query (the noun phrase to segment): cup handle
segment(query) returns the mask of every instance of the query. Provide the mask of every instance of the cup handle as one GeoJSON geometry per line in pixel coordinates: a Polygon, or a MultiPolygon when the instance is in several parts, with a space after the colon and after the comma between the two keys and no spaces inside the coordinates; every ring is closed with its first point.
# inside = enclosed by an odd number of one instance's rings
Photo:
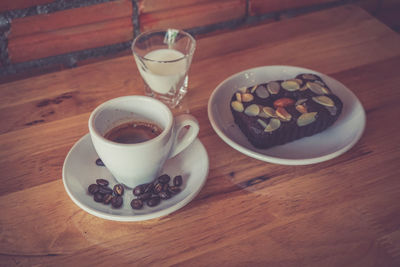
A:
{"type": "Polygon", "coordinates": [[[173,157],[179,153],[191,144],[196,138],[198,134],[199,130],[199,124],[196,118],[192,116],[187,114],[183,114],[175,117],[174,134],[174,141],[173,146],[170,153],[169,158],[173,157]],[[186,132],[181,137],[181,132],[186,126],[190,126],[186,132]]]}

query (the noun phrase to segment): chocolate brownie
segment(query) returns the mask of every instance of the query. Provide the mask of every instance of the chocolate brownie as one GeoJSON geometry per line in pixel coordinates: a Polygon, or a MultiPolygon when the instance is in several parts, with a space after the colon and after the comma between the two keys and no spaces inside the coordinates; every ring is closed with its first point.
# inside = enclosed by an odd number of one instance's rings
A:
{"type": "Polygon", "coordinates": [[[269,148],[277,145],[281,145],[301,138],[307,136],[311,136],[324,130],[333,124],[337,119],[341,113],[343,105],[341,100],[335,95],[331,91],[324,81],[318,76],[314,74],[305,73],[297,75],[294,79],[272,81],[250,87],[240,88],[232,97],[230,105],[235,122],[254,147],[259,148],[269,148]]]}

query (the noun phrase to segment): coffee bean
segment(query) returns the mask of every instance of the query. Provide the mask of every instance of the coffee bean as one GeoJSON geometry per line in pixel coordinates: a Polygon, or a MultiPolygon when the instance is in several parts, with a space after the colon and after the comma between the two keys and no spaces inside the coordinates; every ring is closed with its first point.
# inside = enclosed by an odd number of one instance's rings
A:
{"type": "Polygon", "coordinates": [[[169,183],[170,179],[170,176],[166,174],[164,174],[160,176],[157,178],[157,181],[163,184],[165,184],[169,183]]]}
{"type": "Polygon", "coordinates": [[[152,197],[146,202],[148,206],[153,207],[159,204],[160,202],[160,198],[159,196],[155,196],[153,197],[152,197]]]}
{"type": "Polygon", "coordinates": [[[101,159],[99,158],[98,158],[95,163],[96,163],[97,166],[105,166],[101,159]]]}
{"type": "Polygon", "coordinates": [[[178,186],[178,187],[182,185],[183,181],[182,176],[180,175],[176,176],[175,176],[173,180],[173,182],[174,186],[178,186]]]}
{"type": "Polygon", "coordinates": [[[143,206],[143,201],[139,199],[134,199],[131,201],[131,205],[132,209],[141,209],[143,206]]]}
{"type": "Polygon", "coordinates": [[[102,194],[112,194],[113,192],[113,190],[107,186],[99,186],[99,192],[102,194]]]}
{"type": "Polygon", "coordinates": [[[113,190],[115,194],[115,195],[122,196],[124,192],[124,188],[123,185],[119,184],[116,184],[113,189],[113,190]]]}
{"type": "Polygon", "coordinates": [[[154,184],[152,183],[147,183],[149,184],[145,184],[144,187],[144,193],[151,193],[153,192],[154,184]]]}
{"type": "Polygon", "coordinates": [[[94,194],[94,201],[99,202],[103,202],[104,195],[99,192],[98,192],[94,194]]]}
{"type": "Polygon", "coordinates": [[[103,186],[108,186],[109,182],[107,180],[103,179],[97,179],[96,182],[98,185],[103,186]]]}
{"type": "Polygon", "coordinates": [[[156,194],[160,193],[163,189],[163,184],[159,183],[161,182],[156,182],[155,186],[154,184],[153,192],[156,194]]]}
{"type": "Polygon", "coordinates": [[[136,186],[133,190],[133,194],[136,196],[138,196],[144,193],[144,185],[140,185],[136,186]]]}
{"type": "Polygon", "coordinates": [[[153,193],[144,193],[140,195],[139,194],[138,199],[143,200],[147,200],[151,198],[152,194],[153,193]]]}
{"type": "Polygon", "coordinates": [[[114,196],[111,201],[112,206],[115,208],[120,208],[122,206],[123,202],[123,198],[120,196],[114,196]]]}
{"type": "Polygon", "coordinates": [[[107,205],[112,201],[113,195],[111,194],[105,194],[103,198],[103,203],[107,205]]]}
{"type": "Polygon", "coordinates": [[[161,191],[168,192],[169,190],[169,184],[164,184],[163,186],[163,190],[161,191]]]}
{"type": "Polygon", "coordinates": [[[98,192],[99,190],[99,185],[95,184],[91,184],[90,186],[89,184],[88,191],[89,193],[93,195],[94,194],[98,192]]]}
{"type": "Polygon", "coordinates": [[[158,194],[161,199],[165,200],[171,198],[171,193],[170,193],[167,191],[163,191],[158,194]]]}
{"type": "Polygon", "coordinates": [[[170,186],[168,192],[170,192],[172,194],[176,194],[180,192],[181,190],[179,187],[175,186],[170,186]]]}

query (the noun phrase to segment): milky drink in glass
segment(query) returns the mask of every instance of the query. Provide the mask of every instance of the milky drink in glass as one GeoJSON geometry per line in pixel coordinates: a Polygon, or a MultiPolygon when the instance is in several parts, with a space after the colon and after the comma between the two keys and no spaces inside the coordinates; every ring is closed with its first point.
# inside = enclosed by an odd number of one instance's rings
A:
{"type": "Polygon", "coordinates": [[[188,82],[188,73],[195,47],[196,40],[189,34],[183,31],[174,29],[168,29],[164,30],[160,30],[145,32],[136,37],[132,44],[132,50],[137,66],[145,85],[145,95],[159,99],[170,107],[176,107],[187,92],[188,82]]]}
{"type": "MultiPolygon", "coordinates": [[[[140,73],[147,85],[153,91],[161,95],[170,94],[175,95],[177,89],[181,88],[184,83],[187,82],[187,60],[182,52],[172,49],[158,49],[148,53],[144,56],[145,60],[143,68],[139,68],[140,73]]],[[[135,59],[138,60],[138,59],[135,55],[135,59]]]]}

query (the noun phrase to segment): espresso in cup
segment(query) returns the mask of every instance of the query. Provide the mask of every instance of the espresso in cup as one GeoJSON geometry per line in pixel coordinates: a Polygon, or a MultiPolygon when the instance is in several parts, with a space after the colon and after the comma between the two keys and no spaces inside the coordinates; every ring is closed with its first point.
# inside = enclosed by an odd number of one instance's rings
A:
{"type": "Polygon", "coordinates": [[[109,130],[104,136],[107,139],[114,142],[125,144],[134,144],[148,141],[158,136],[162,131],[161,127],[153,123],[141,121],[129,121],[131,122],[126,122],[119,125],[109,130]]]}
{"type": "Polygon", "coordinates": [[[98,106],[90,115],[88,126],[93,145],[99,157],[118,182],[128,187],[133,188],[138,185],[152,182],[160,174],[166,160],[173,157],[185,149],[197,138],[199,127],[197,120],[189,114],[182,114],[174,117],[170,109],[163,103],[153,98],[145,96],[126,96],[110,100],[98,106]]]}

